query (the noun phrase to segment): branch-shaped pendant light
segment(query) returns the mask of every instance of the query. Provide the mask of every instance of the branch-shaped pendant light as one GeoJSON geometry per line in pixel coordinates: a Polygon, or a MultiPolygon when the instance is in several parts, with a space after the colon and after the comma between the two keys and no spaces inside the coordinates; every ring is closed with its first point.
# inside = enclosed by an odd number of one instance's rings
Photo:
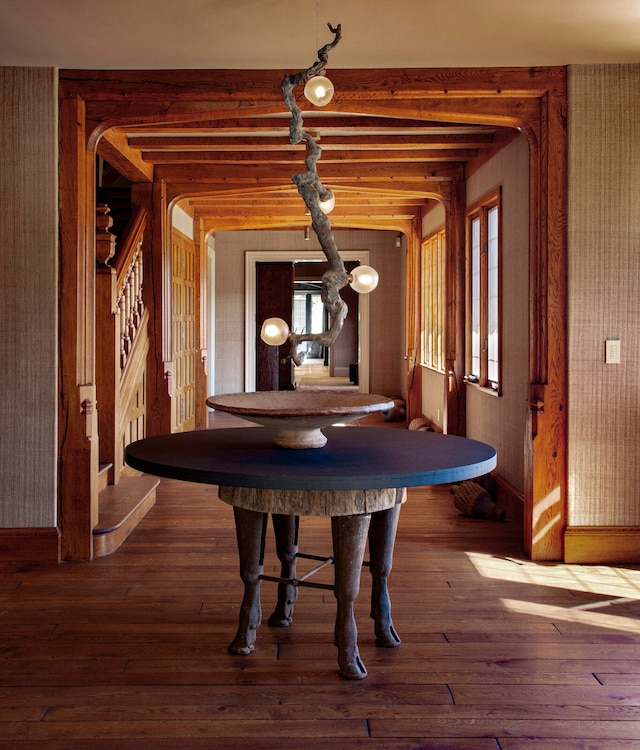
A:
{"type": "Polygon", "coordinates": [[[330,327],[326,332],[314,334],[297,334],[292,332],[289,338],[291,348],[289,356],[296,365],[300,365],[302,359],[298,351],[300,345],[306,341],[316,341],[325,346],[331,346],[342,329],[348,310],[346,303],[341,299],[339,292],[349,281],[345,267],[334,240],[330,220],[321,207],[321,201],[329,201],[334,195],[322,184],[317,169],[317,162],[321,155],[321,149],[315,138],[303,130],[303,119],[302,112],[296,103],[294,91],[297,86],[303,86],[313,78],[324,73],[327,65],[329,52],[338,44],[341,38],[341,24],[334,28],[328,23],[329,30],[334,34],[334,39],[319,50],[317,62],[304,72],[286,76],[281,83],[285,103],[292,115],[290,125],[289,138],[292,145],[305,141],[307,151],[305,163],[306,171],[293,175],[292,179],[310,212],[312,225],[330,266],[329,270],[323,275],[321,297],[323,304],[329,315],[330,327]]]}
{"type": "Polygon", "coordinates": [[[310,101],[322,106],[330,101],[334,87],[324,76],[330,51],[337,45],[341,38],[341,26],[327,26],[334,35],[334,40],[318,50],[318,60],[304,72],[285,76],[282,82],[282,89],[285,103],[291,114],[289,138],[293,146],[303,141],[306,145],[305,171],[292,176],[292,180],[296,186],[311,216],[311,222],[330,267],[322,277],[321,299],[329,317],[329,329],[323,333],[299,334],[289,331],[284,322],[279,319],[269,319],[264,322],[261,335],[264,340],[275,345],[283,344],[288,338],[290,345],[290,351],[286,358],[300,366],[303,356],[299,352],[300,345],[305,342],[317,342],[327,347],[332,345],[341,331],[348,311],[347,305],[340,296],[340,290],[351,282],[357,291],[372,291],[377,283],[377,273],[364,265],[357,270],[374,277],[368,288],[357,288],[356,273],[350,275],[346,270],[336,245],[327,213],[335,202],[332,191],[322,184],[317,169],[317,163],[322,153],[316,138],[304,131],[302,112],[297,104],[294,91],[297,86],[305,86],[305,95],[313,88],[316,92],[309,95],[310,101]],[[268,329],[272,325],[278,326],[279,322],[283,325],[275,335],[271,336],[268,329]]]}

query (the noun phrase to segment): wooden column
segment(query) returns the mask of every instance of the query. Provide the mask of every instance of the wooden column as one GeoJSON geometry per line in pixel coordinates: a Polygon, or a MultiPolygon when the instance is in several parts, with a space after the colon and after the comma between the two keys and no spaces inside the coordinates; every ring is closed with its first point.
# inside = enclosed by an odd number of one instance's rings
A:
{"type": "Polygon", "coordinates": [[[161,182],[152,184],[137,183],[132,186],[132,203],[146,209],[149,215],[149,229],[144,233],[143,248],[145,271],[145,283],[143,289],[144,301],[149,314],[149,331],[150,346],[148,362],[148,391],[147,436],[171,432],[171,405],[173,365],[171,358],[172,345],[171,322],[170,250],[168,246],[167,225],[166,184],[161,182]]]}
{"type": "Polygon", "coordinates": [[[60,286],[60,337],[61,347],[59,439],[60,443],[59,496],[62,559],[71,560],[89,560],[93,554],[92,530],[97,521],[98,505],[98,442],[95,377],[95,252],[94,245],[95,223],[95,169],[93,156],[86,149],[84,101],[71,96],[60,101],[60,243],[61,263],[60,286]]]}
{"type": "Polygon", "coordinates": [[[450,196],[445,202],[447,255],[446,274],[447,325],[446,323],[445,359],[447,372],[447,383],[446,412],[444,426],[445,433],[466,436],[466,393],[463,380],[465,371],[465,315],[466,303],[465,220],[466,196],[466,181],[462,179],[452,181],[450,196]]]}
{"type": "Polygon", "coordinates": [[[198,261],[196,268],[197,277],[196,292],[197,298],[196,303],[197,317],[196,321],[198,348],[198,356],[196,361],[195,386],[195,416],[196,428],[206,428],[208,424],[208,410],[206,405],[207,391],[208,357],[207,285],[208,252],[206,235],[203,219],[199,218],[194,221],[194,239],[198,261]]]}
{"type": "Polygon", "coordinates": [[[112,223],[107,206],[99,206],[97,214],[96,253],[97,264],[96,273],[96,325],[98,333],[96,354],[99,377],[97,385],[98,411],[98,421],[100,433],[100,463],[111,463],[110,484],[117,484],[120,464],[115,457],[115,446],[119,437],[117,429],[118,416],[117,410],[120,381],[120,342],[119,329],[116,325],[115,307],[116,293],[116,270],[110,266],[110,261],[115,253],[115,236],[109,231],[112,223]]]}
{"type": "Polygon", "coordinates": [[[529,138],[530,154],[530,391],[529,420],[530,440],[525,440],[525,548],[533,560],[561,560],[564,556],[564,534],[567,520],[566,431],[567,383],[566,298],[567,292],[566,201],[567,191],[566,76],[556,76],[550,83],[548,91],[539,100],[540,125],[537,139],[529,138]]]}
{"type": "Polygon", "coordinates": [[[422,233],[421,218],[417,218],[412,222],[410,231],[406,233],[407,237],[406,274],[407,281],[406,294],[406,347],[407,381],[406,416],[407,424],[414,418],[422,417],[422,371],[420,363],[421,311],[422,299],[421,266],[420,262],[422,233]]]}

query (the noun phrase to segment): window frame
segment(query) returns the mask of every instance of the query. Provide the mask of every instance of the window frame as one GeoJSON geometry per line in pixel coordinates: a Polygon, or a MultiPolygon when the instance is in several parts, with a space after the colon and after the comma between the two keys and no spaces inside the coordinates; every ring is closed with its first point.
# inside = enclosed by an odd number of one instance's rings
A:
{"type": "Polygon", "coordinates": [[[420,278],[422,295],[420,327],[421,333],[420,361],[422,366],[441,373],[445,373],[446,299],[446,228],[443,226],[424,238],[421,244],[420,278]]]}
{"type": "Polygon", "coordinates": [[[501,187],[496,187],[473,204],[465,211],[466,297],[465,345],[465,382],[477,386],[497,395],[502,395],[502,221],[501,187]],[[492,211],[497,211],[495,236],[490,244],[489,232],[490,216],[492,211]],[[496,319],[494,331],[489,331],[489,323],[492,312],[496,319]],[[496,359],[489,360],[490,348],[496,349],[496,359]],[[496,263],[490,268],[490,260],[493,256],[496,263]],[[474,245],[476,226],[478,243],[474,245]],[[491,291],[492,283],[498,288],[491,291]],[[473,276],[477,266],[477,277],[473,276]],[[476,339],[480,347],[475,348],[476,339]]]}

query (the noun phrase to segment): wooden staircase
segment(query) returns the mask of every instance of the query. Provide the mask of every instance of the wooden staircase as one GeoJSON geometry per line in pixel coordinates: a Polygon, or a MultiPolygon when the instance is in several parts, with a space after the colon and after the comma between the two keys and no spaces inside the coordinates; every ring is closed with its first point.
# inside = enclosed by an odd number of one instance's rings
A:
{"type": "Polygon", "coordinates": [[[92,545],[94,558],[111,554],[124,542],[155,502],[158,479],[135,472],[124,464],[124,449],[127,444],[146,436],[146,365],[149,348],[148,315],[143,299],[143,261],[142,244],[147,221],[147,213],[140,208],[132,215],[125,190],[125,200],[116,212],[122,223],[128,218],[117,248],[115,235],[110,231],[112,220],[110,207],[102,203],[97,208],[96,231],[96,313],[98,337],[96,349],[97,369],[100,374],[97,384],[97,399],[101,406],[98,415],[100,462],[98,478],[98,493],[93,511],[92,545]]]}
{"type": "Polygon", "coordinates": [[[94,557],[102,557],[113,553],[126,539],[153,506],[156,500],[156,489],[160,480],[156,477],[145,475],[122,475],[117,485],[107,484],[111,464],[104,464],[100,466],[99,483],[99,509],[98,522],[93,531],[93,543],[94,557]]]}

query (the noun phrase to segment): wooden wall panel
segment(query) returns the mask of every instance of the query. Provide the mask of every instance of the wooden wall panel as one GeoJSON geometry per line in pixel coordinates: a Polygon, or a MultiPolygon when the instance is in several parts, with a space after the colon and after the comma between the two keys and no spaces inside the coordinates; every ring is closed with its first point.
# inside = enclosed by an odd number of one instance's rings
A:
{"type": "Polygon", "coordinates": [[[172,233],[172,339],[173,345],[172,360],[174,364],[172,431],[187,431],[195,428],[195,402],[196,358],[199,344],[197,322],[199,311],[197,304],[197,290],[199,283],[200,268],[197,262],[198,256],[194,242],[174,229],[172,233]]]}

